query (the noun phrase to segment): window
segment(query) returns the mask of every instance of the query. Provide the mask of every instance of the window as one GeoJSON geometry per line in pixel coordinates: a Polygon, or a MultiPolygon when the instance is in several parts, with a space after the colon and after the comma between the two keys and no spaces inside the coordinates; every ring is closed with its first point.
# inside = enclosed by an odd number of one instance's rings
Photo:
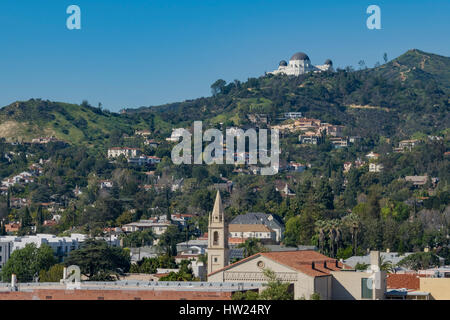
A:
{"type": "Polygon", "coordinates": [[[368,278],[362,278],[361,281],[361,295],[363,299],[373,299],[372,284],[372,279],[368,278]]]}
{"type": "Polygon", "coordinates": [[[213,245],[218,245],[219,239],[219,234],[216,230],[213,235],[213,245]]]}

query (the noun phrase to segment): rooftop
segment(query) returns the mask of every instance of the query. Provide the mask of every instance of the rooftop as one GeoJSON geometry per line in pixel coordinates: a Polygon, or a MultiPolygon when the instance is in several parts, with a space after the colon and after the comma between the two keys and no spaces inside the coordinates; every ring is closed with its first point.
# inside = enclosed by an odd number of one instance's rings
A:
{"type": "Polygon", "coordinates": [[[295,251],[273,252],[264,252],[253,255],[212,273],[210,275],[229,269],[237,265],[262,256],[281,264],[312,277],[328,276],[333,271],[340,271],[345,266],[334,258],[330,258],[317,252],[309,250],[305,250],[303,251],[295,251]]]}

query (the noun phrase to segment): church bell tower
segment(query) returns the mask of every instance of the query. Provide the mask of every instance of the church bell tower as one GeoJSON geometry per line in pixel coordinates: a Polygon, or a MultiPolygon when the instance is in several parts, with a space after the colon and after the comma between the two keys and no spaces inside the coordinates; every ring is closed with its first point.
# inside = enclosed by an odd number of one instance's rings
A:
{"type": "Polygon", "coordinates": [[[214,207],[212,212],[209,216],[208,233],[208,275],[227,266],[229,262],[229,257],[228,238],[229,234],[228,230],[228,226],[225,221],[224,212],[220,193],[218,190],[216,197],[214,207]]]}

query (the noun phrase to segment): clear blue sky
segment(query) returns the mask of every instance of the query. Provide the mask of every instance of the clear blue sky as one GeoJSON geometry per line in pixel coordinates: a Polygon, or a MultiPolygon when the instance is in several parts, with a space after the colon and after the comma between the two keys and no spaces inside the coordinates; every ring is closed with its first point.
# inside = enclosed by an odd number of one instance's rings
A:
{"type": "Polygon", "coordinates": [[[210,84],[220,78],[229,81],[262,75],[266,71],[272,71],[282,59],[288,60],[293,53],[304,50],[309,56],[313,64],[321,64],[328,58],[332,59],[336,67],[355,66],[362,58],[369,67],[380,61],[385,51],[391,59],[413,48],[448,56],[450,55],[450,0],[391,0],[387,1],[287,0],[270,1],[264,0],[200,0],[192,1],[164,0],[155,1],[151,0],[0,0],[0,107],[20,99],[39,98],[77,103],[85,99],[95,106],[100,101],[105,108],[116,111],[122,108],[155,105],[210,95],[210,84]],[[366,8],[371,4],[380,5],[382,14],[382,30],[368,30],[366,26],[366,8]],[[80,5],[83,29],[70,31],[66,27],[66,8],[72,4],[80,5]]]}

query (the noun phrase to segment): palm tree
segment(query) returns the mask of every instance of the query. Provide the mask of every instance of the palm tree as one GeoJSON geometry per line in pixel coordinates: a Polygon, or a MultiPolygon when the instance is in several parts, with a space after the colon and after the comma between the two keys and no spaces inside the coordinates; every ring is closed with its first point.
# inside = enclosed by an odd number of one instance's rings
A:
{"type": "Polygon", "coordinates": [[[319,220],[315,222],[316,228],[317,233],[318,231],[318,241],[319,251],[322,253],[324,253],[324,246],[326,239],[325,231],[326,229],[326,225],[325,221],[321,220],[319,220]]]}
{"type": "Polygon", "coordinates": [[[344,217],[344,223],[349,227],[351,234],[352,238],[353,256],[354,254],[355,256],[358,243],[358,238],[357,240],[359,230],[360,228],[360,222],[359,218],[356,214],[352,213],[344,217]]]}
{"type": "Polygon", "coordinates": [[[245,242],[238,245],[238,248],[244,248],[245,253],[244,256],[247,257],[248,257],[257,253],[260,252],[264,251],[264,249],[261,245],[259,240],[255,238],[250,238],[245,241],[245,242]]]}
{"type": "Polygon", "coordinates": [[[380,259],[380,269],[381,271],[385,271],[389,273],[391,273],[395,272],[395,270],[394,266],[390,260],[385,260],[383,256],[381,256],[380,259]]]}

